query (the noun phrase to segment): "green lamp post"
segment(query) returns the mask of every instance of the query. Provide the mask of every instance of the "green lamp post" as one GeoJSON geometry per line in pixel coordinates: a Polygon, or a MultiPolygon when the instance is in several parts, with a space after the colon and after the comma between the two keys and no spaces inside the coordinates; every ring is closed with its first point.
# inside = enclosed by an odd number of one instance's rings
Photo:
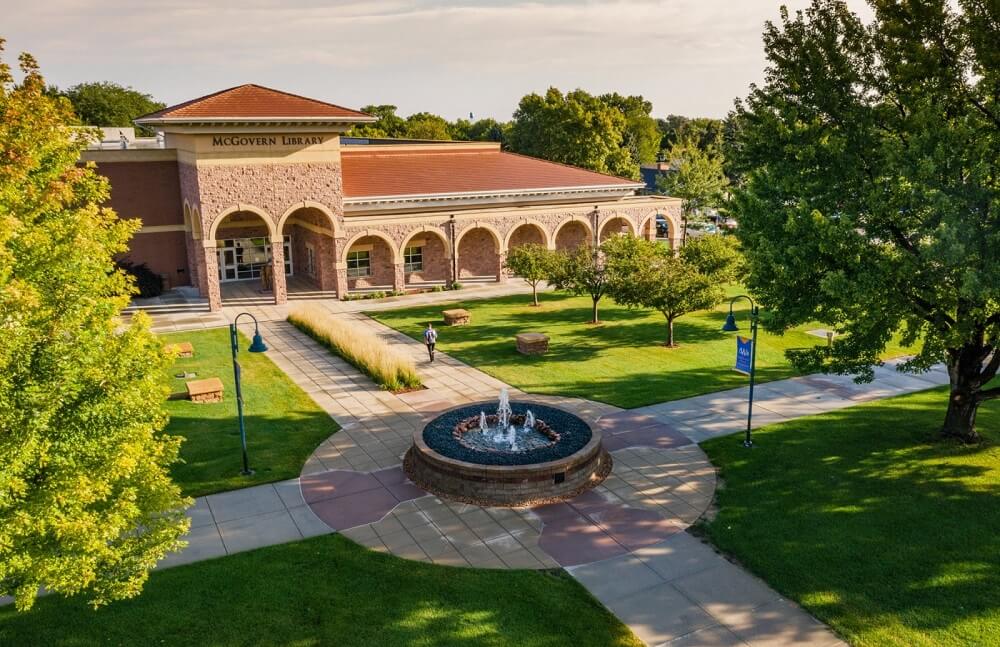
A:
{"type": "Polygon", "coordinates": [[[736,301],[742,299],[749,301],[751,308],[750,314],[751,320],[751,346],[749,372],[749,389],[747,422],[743,446],[749,448],[753,446],[751,435],[752,415],[755,378],[755,364],[757,345],[757,336],[759,320],[759,309],[751,297],[743,294],[730,299],[730,309],[722,330],[728,332],[735,332],[739,330],[733,312],[733,306],[736,301]]]}
{"type": "Polygon", "coordinates": [[[239,430],[242,449],[242,461],[243,467],[241,474],[245,476],[253,475],[254,471],[249,467],[247,445],[243,413],[243,400],[241,386],[241,368],[237,358],[239,350],[237,324],[239,318],[245,315],[253,320],[255,329],[251,344],[247,350],[254,353],[266,352],[267,348],[259,331],[259,325],[256,319],[249,313],[244,312],[237,315],[230,324],[230,337],[236,396],[239,430]]]}

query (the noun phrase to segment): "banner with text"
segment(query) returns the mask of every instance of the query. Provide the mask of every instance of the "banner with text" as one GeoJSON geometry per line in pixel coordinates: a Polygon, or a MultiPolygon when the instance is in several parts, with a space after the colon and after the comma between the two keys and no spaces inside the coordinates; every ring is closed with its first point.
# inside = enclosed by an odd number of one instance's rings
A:
{"type": "Polygon", "coordinates": [[[745,338],[741,336],[737,336],[737,345],[736,364],[733,370],[749,375],[751,371],[752,341],[750,338],[745,338]]]}

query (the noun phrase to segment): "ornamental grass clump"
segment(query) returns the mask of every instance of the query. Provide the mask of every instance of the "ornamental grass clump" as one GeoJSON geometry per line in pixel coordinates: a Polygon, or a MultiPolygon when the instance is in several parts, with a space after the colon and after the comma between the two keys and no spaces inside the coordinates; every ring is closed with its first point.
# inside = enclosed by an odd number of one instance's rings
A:
{"type": "Polygon", "coordinates": [[[416,370],[413,360],[392,348],[375,334],[359,326],[333,316],[316,305],[298,306],[289,313],[288,321],[305,333],[362,371],[383,388],[392,391],[399,391],[420,388],[422,384],[416,370]]]}

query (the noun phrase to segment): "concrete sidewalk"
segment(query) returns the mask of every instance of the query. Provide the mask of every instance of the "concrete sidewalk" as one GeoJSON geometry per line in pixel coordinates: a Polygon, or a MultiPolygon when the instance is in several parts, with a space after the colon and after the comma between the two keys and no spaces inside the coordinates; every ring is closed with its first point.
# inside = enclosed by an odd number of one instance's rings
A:
{"type": "MultiPolygon", "coordinates": [[[[568,571],[650,645],[832,645],[841,643],[824,625],[683,530],[661,541],[614,553],[612,558],[567,566],[568,571]]],[[[304,478],[356,480],[356,475],[380,474],[398,465],[413,432],[442,406],[493,398],[503,383],[442,353],[432,366],[423,361],[423,348],[411,339],[361,315],[343,313],[419,360],[420,373],[433,390],[398,396],[381,391],[356,370],[283,321],[263,324],[271,349],[269,356],[345,428],[322,444],[303,470],[304,478]]],[[[428,495],[396,505],[389,499],[375,521],[337,529],[365,545],[411,559],[494,568],[555,566],[537,539],[552,518],[526,510],[505,522],[520,528],[511,534],[524,559],[512,560],[504,543],[484,536],[473,518],[479,507],[450,504],[428,495]],[[476,544],[465,545],[455,539],[467,534],[476,544]],[[460,530],[438,531],[436,526],[459,526],[460,530]]],[[[193,527],[188,549],[163,561],[166,567],[335,531],[310,509],[298,478],[293,480],[200,498],[190,512],[193,527]]],[[[692,443],[742,430],[746,423],[746,387],[630,410],[574,399],[513,394],[576,409],[592,424],[603,430],[607,441],[626,447],[654,446],[668,437],[686,437],[692,443]]],[[[754,427],[847,407],[863,402],[929,388],[948,381],[941,368],[919,376],[897,373],[892,363],[877,370],[874,383],[860,386],[843,376],[806,376],[759,385],[755,392],[754,427]]],[[[648,464],[648,471],[626,477],[633,468],[623,449],[616,451],[618,481],[670,473],[672,468],[648,464]]],[[[661,489],[650,481],[646,492],[637,489],[624,508],[647,506],[661,489]]],[[[352,518],[346,498],[337,504],[337,518],[352,518]]],[[[597,492],[609,503],[622,491],[599,487],[597,492]]],[[[498,532],[510,530],[497,522],[498,532]]]]}

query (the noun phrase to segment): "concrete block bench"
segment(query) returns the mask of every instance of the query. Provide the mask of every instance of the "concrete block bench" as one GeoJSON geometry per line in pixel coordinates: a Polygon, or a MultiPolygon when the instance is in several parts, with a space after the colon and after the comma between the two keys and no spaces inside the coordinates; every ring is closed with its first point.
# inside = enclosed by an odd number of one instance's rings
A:
{"type": "Polygon", "coordinates": [[[177,357],[186,358],[193,357],[194,353],[193,345],[189,342],[180,342],[178,343],[170,344],[166,345],[165,350],[175,353],[177,357]]]}
{"type": "Polygon", "coordinates": [[[464,325],[469,324],[471,320],[471,313],[465,309],[452,309],[448,310],[444,310],[442,313],[445,323],[449,326],[464,325]]]}
{"type": "Polygon", "coordinates": [[[521,333],[516,335],[516,344],[518,352],[527,355],[539,355],[547,352],[549,345],[549,339],[547,335],[540,333],[528,332],[530,333],[521,333]]]}
{"type": "Polygon", "coordinates": [[[193,402],[200,403],[204,403],[221,402],[223,398],[223,385],[220,379],[214,377],[205,379],[189,381],[186,385],[189,399],[193,402]]]}

